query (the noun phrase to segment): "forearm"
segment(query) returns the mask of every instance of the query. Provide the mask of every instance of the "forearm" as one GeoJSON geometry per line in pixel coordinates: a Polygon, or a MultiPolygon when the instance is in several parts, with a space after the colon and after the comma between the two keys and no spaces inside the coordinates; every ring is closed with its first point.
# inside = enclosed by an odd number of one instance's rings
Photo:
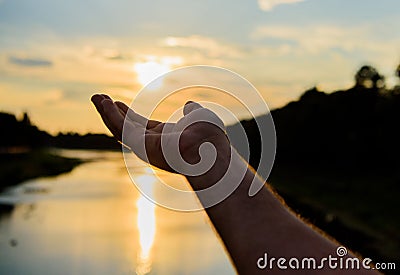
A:
{"type": "MultiPolygon", "coordinates": [[[[273,257],[296,257],[300,259],[307,257],[313,257],[318,260],[333,254],[337,245],[315,231],[290,211],[280,200],[248,166],[231,147],[228,139],[221,127],[222,122],[215,114],[196,103],[188,102],[184,108],[184,117],[175,124],[166,124],[154,121],[148,123],[147,119],[137,114],[127,106],[120,102],[115,103],[106,95],[94,95],[92,99],[104,122],[117,139],[121,140],[123,130],[129,129],[130,144],[125,144],[140,156],[149,155],[145,159],[159,168],[169,171],[175,171],[164,158],[161,137],[166,138],[173,146],[177,136],[179,141],[179,149],[186,162],[193,165],[201,161],[201,156],[212,156],[213,151],[207,146],[202,150],[211,150],[199,154],[200,145],[204,143],[212,143],[217,150],[217,159],[213,167],[204,174],[199,176],[187,176],[189,181],[206,210],[210,219],[225,245],[239,273],[244,274],[254,274],[263,272],[257,265],[257,261],[266,252],[273,257]],[[248,191],[254,179],[263,188],[254,196],[249,198],[248,191]],[[215,192],[200,192],[212,186],[217,186],[215,192]]],[[[338,273],[334,270],[324,269],[315,271],[319,274],[324,273],[338,273]]],[[[272,273],[278,273],[286,270],[274,269],[272,273]]],[[[312,270],[299,270],[307,274],[312,270]]],[[[364,269],[359,273],[366,273],[364,269]]],[[[355,273],[353,269],[349,272],[355,273]]],[[[198,174],[194,172],[189,174],[198,174]]]]}
{"type": "MultiPolygon", "coordinates": [[[[253,274],[266,272],[257,267],[257,260],[267,252],[270,257],[283,257],[287,258],[294,257],[301,259],[305,257],[313,257],[318,260],[329,255],[334,255],[338,245],[324,237],[290,211],[281,201],[266,185],[253,197],[248,196],[248,192],[253,179],[261,181],[235,151],[232,155],[233,159],[228,171],[234,174],[245,170],[245,175],[236,190],[228,197],[217,205],[206,209],[208,216],[225,245],[237,269],[240,274],[253,274]]],[[[187,178],[195,191],[206,182],[210,184],[215,183],[221,176],[218,172],[218,167],[214,167],[214,170],[201,176],[187,178]]],[[[333,269],[318,270],[318,273],[336,273],[333,269]]],[[[239,175],[232,175],[226,184],[234,184],[233,179],[239,175]]],[[[199,196],[200,200],[204,205],[208,198],[199,196]]],[[[285,270],[280,270],[275,267],[274,273],[285,272],[285,270]]],[[[221,168],[226,170],[226,163],[222,163],[221,168]]],[[[308,274],[312,270],[302,270],[308,274]]]]}

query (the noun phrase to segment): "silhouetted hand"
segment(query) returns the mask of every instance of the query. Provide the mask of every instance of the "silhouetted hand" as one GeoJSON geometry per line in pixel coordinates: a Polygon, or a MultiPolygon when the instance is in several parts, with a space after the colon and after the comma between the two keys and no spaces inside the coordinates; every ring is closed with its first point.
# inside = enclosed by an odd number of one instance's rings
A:
{"type": "MultiPolygon", "coordinates": [[[[210,219],[231,257],[239,274],[266,274],[258,265],[267,251],[269,255],[302,259],[311,255],[317,259],[321,259],[335,252],[339,244],[322,235],[290,211],[265,183],[232,148],[226,135],[222,121],[211,111],[194,102],[186,103],[183,110],[184,116],[176,123],[163,123],[144,118],[120,102],[114,102],[106,95],[93,95],[92,100],[106,125],[117,139],[127,146],[142,159],[162,169],[186,175],[189,182],[195,190],[210,186],[217,182],[222,184],[222,189],[204,193],[198,192],[197,196],[205,208],[210,219]],[[248,191],[254,181],[263,186],[255,196],[250,197],[248,191]],[[223,193],[233,185],[236,189],[232,192],[228,192],[228,196],[219,197],[223,193]],[[215,201],[216,196],[222,200],[215,201]],[[206,162],[205,166],[199,165],[206,162]]],[[[330,269],[326,264],[322,269],[314,270],[305,269],[297,271],[301,274],[337,274],[337,270],[330,269]]],[[[375,270],[340,270],[340,274],[377,274],[375,270]]],[[[272,270],[273,274],[290,273],[294,270],[276,268],[272,270]]],[[[345,257],[354,257],[349,252],[345,257]]]]}
{"type": "MultiPolygon", "coordinates": [[[[167,171],[181,173],[188,176],[201,174],[207,170],[204,165],[196,168],[194,165],[204,161],[209,164],[216,161],[225,161],[229,162],[230,154],[230,144],[225,132],[224,124],[218,116],[213,112],[197,103],[189,101],[185,105],[183,109],[184,116],[176,123],[163,123],[158,121],[150,120],[140,115],[121,102],[114,102],[109,96],[102,94],[97,94],[92,97],[92,101],[100,114],[105,124],[114,136],[121,142],[132,150],[137,156],[155,166],[167,171]],[[202,144],[207,145],[202,148],[202,144]]],[[[208,164],[208,171],[211,167],[208,164]]]]}

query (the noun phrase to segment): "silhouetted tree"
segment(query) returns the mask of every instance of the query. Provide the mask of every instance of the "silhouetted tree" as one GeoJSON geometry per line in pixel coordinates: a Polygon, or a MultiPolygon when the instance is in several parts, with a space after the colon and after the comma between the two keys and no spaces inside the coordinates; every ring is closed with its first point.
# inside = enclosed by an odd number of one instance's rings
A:
{"type": "Polygon", "coordinates": [[[399,79],[398,79],[399,81],[397,85],[393,87],[392,91],[392,95],[396,95],[394,96],[400,95],[400,68],[400,64],[396,67],[395,74],[399,79]]]}
{"type": "Polygon", "coordinates": [[[304,93],[300,98],[300,100],[307,101],[312,101],[317,103],[322,99],[324,98],[326,94],[323,92],[322,92],[315,86],[308,90],[304,92],[304,93]]]}
{"type": "Polygon", "coordinates": [[[27,126],[31,125],[31,122],[29,117],[27,113],[28,112],[24,112],[23,114],[22,121],[21,119],[22,124],[27,125],[27,126]]]}
{"type": "Polygon", "coordinates": [[[385,87],[385,79],[383,75],[379,74],[379,73],[374,67],[367,65],[361,67],[355,76],[356,86],[365,88],[370,89],[381,89],[385,87]]]}

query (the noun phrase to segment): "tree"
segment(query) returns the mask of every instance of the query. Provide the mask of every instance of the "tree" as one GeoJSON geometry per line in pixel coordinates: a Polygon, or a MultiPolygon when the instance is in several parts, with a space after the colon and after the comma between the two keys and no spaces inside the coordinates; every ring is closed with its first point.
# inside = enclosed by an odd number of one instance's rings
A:
{"type": "Polygon", "coordinates": [[[31,125],[31,122],[29,117],[26,111],[25,113],[24,111],[23,116],[21,122],[22,124],[30,126],[28,125],[31,125]]]}
{"type": "MultiPolygon", "coordinates": [[[[400,95],[400,81],[399,82],[396,86],[393,87],[392,94],[398,96],[396,95],[400,95]]],[[[399,79],[400,80],[400,64],[399,64],[396,69],[395,72],[395,74],[399,79]]]]}
{"type": "Polygon", "coordinates": [[[370,89],[381,89],[385,87],[385,79],[383,75],[379,74],[379,73],[374,67],[367,65],[363,65],[356,74],[355,76],[356,86],[365,88],[370,89]]]}

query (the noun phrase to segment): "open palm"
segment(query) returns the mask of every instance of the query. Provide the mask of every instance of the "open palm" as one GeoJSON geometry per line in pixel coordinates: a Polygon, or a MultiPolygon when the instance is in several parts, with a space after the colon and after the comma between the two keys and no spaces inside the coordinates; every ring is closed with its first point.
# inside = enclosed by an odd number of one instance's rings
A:
{"type": "Polygon", "coordinates": [[[219,117],[213,112],[197,103],[189,101],[185,105],[183,111],[184,116],[177,123],[165,123],[148,119],[140,115],[121,102],[114,102],[109,96],[102,94],[97,94],[92,97],[92,101],[107,127],[116,138],[142,159],[159,168],[167,171],[181,173],[187,175],[197,175],[203,173],[205,168],[210,169],[210,161],[215,161],[217,157],[225,159],[230,157],[230,144],[225,132],[223,123],[219,117]],[[199,166],[199,162],[203,162],[203,158],[206,158],[205,164],[199,166]]]}

